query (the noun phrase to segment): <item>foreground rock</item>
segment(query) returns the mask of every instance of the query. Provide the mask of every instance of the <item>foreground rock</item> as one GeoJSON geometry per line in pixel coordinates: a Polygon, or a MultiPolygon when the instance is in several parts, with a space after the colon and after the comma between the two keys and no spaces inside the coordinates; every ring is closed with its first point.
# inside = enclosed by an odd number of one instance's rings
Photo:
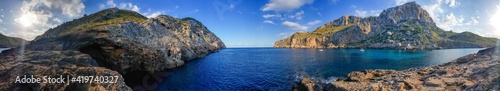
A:
{"type": "Polygon", "coordinates": [[[135,12],[127,10],[120,10],[116,8],[111,8],[63,24],[46,32],[38,37],[25,47],[21,47],[8,50],[4,53],[0,54],[1,63],[0,76],[0,90],[30,89],[35,90],[132,90],[124,82],[139,79],[136,74],[149,73],[153,73],[183,65],[185,61],[205,56],[220,49],[225,47],[222,41],[197,20],[190,18],[179,19],[164,15],[149,19],[135,12]],[[85,84],[78,83],[70,84],[24,84],[14,83],[15,76],[34,75],[39,78],[43,76],[59,75],[80,76],[119,76],[120,80],[116,83],[108,84],[91,83],[85,84]]]}
{"type": "MultiPolygon", "coordinates": [[[[316,90],[339,90],[358,91],[362,90],[389,91],[401,90],[424,91],[438,91],[451,90],[458,91],[462,90],[477,91],[481,91],[500,90],[500,47],[494,47],[479,51],[478,53],[468,55],[444,64],[428,67],[410,69],[401,71],[387,70],[370,70],[351,72],[346,78],[340,79],[324,87],[324,89],[313,89],[316,90]]],[[[307,83],[311,85],[315,83],[307,83]]]]}
{"type": "Polygon", "coordinates": [[[394,49],[429,49],[452,48],[471,48],[492,47],[498,39],[494,38],[486,38],[469,32],[457,33],[450,31],[445,31],[436,26],[429,14],[421,6],[414,2],[410,2],[403,5],[386,9],[378,16],[361,17],[345,15],[335,20],[328,22],[314,30],[306,33],[298,32],[282,40],[276,41],[274,45],[275,48],[371,48],[394,49]]]}

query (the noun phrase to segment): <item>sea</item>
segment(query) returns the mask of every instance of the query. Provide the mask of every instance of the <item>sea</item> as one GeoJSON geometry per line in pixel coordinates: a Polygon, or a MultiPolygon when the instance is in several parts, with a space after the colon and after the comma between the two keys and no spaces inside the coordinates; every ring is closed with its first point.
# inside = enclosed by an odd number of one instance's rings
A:
{"type": "Polygon", "coordinates": [[[2,53],[2,51],[10,49],[11,48],[0,48],[0,53],[2,53]]]}
{"type": "Polygon", "coordinates": [[[204,57],[188,61],[181,67],[163,72],[164,74],[155,81],[146,82],[144,87],[153,88],[159,91],[173,91],[196,90],[209,90],[213,91],[228,90],[249,90],[253,91],[257,90],[286,91],[291,89],[291,87],[303,77],[313,78],[314,82],[329,83],[339,78],[346,77],[350,72],[371,69],[384,69],[403,70],[416,67],[423,67],[446,63],[463,56],[477,52],[482,49],[477,48],[469,49],[452,49],[411,51],[399,50],[365,49],[302,49],[280,48],[227,48],[204,57]]]}

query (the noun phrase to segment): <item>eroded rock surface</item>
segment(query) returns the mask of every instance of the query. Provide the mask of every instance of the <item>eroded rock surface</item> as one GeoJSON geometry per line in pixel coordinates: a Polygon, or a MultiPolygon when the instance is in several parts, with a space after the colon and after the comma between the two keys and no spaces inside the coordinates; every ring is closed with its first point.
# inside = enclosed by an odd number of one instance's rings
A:
{"type": "Polygon", "coordinates": [[[153,18],[147,18],[135,12],[127,10],[120,10],[116,8],[111,8],[63,24],[46,32],[38,37],[25,47],[20,47],[11,49],[1,54],[0,84],[1,84],[0,90],[30,89],[37,90],[131,90],[123,81],[138,79],[133,77],[127,78],[122,78],[129,74],[148,73],[153,73],[176,67],[183,65],[186,61],[205,56],[225,47],[224,43],[201,23],[193,18],[187,18],[179,19],[164,15],[153,18]],[[114,76],[118,76],[121,78],[118,83],[108,84],[35,84],[22,84],[14,83],[12,78],[24,75],[34,75],[38,77],[50,75],[60,75],[79,76],[90,75],[103,76],[107,75],[114,76]]]}
{"type": "MultiPolygon", "coordinates": [[[[446,91],[453,90],[458,91],[462,90],[477,91],[483,91],[500,90],[500,47],[494,47],[482,50],[477,53],[465,56],[444,64],[427,67],[407,69],[402,71],[388,70],[368,70],[352,72],[345,78],[336,81],[320,89],[313,89],[316,90],[336,90],[359,91],[364,91],[368,90],[377,91],[400,91],[404,90],[419,91],[446,91]]],[[[307,83],[311,85],[315,83],[307,83]]]]}
{"type": "Polygon", "coordinates": [[[282,40],[276,41],[274,45],[275,48],[366,48],[389,49],[430,49],[453,48],[469,48],[492,47],[498,39],[494,38],[487,38],[479,36],[470,32],[457,33],[450,31],[445,31],[436,26],[429,14],[419,5],[415,2],[410,2],[403,5],[389,8],[381,12],[379,16],[360,17],[347,15],[342,16],[335,20],[328,22],[325,24],[310,32],[302,33],[304,32],[298,32],[282,40]]]}

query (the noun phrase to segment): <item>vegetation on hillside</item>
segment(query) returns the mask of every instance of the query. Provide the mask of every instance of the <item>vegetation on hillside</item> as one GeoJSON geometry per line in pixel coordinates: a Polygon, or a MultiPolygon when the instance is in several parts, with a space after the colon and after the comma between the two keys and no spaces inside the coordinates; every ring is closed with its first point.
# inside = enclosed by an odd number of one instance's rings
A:
{"type": "Polygon", "coordinates": [[[84,29],[88,29],[97,26],[112,24],[127,22],[141,22],[147,18],[136,12],[128,10],[121,10],[117,8],[111,8],[109,9],[103,10],[93,14],[87,15],[85,15],[81,18],[72,20],[73,21],[66,22],[60,25],[53,29],[49,29],[46,33],[46,34],[51,35],[61,34],[65,32],[72,32],[84,29]]]}
{"type": "Polygon", "coordinates": [[[353,26],[355,24],[350,23],[349,24],[341,26],[326,27],[322,27],[318,28],[315,30],[311,32],[303,33],[296,33],[294,37],[297,38],[315,37],[320,37],[328,35],[331,35],[346,29],[353,26]]]}
{"type": "Polygon", "coordinates": [[[495,44],[497,40],[496,38],[488,38],[482,37],[473,33],[469,32],[465,31],[467,32],[464,32],[456,34],[453,35],[448,37],[448,38],[456,41],[460,41],[472,43],[478,44],[491,46],[495,45],[495,44]]]}
{"type": "Polygon", "coordinates": [[[19,46],[22,42],[26,42],[26,40],[19,38],[12,37],[6,36],[2,34],[0,34],[0,48],[7,48],[11,47],[10,48],[19,46]]]}

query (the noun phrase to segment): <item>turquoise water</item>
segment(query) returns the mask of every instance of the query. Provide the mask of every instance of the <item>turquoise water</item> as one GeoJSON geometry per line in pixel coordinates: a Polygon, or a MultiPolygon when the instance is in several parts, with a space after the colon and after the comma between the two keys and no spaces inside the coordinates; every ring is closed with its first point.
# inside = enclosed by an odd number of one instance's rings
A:
{"type": "Polygon", "coordinates": [[[317,80],[327,82],[335,80],[338,77],[345,77],[349,72],[370,69],[389,69],[402,70],[414,67],[419,67],[445,63],[468,54],[475,53],[481,49],[451,49],[427,51],[407,52],[399,50],[385,50],[365,49],[365,52],[358,49],[326,49],[322,52],[317,49],[292,49],[270,48],[228,48],[201,58],[187,62],[184,66],[165,72],[168,73],[159,84],[156,89],[161,91],[168,90],[174,91],[183,90],[289,90],[297,78],[302,76],[313,77],[317,80]]]}

